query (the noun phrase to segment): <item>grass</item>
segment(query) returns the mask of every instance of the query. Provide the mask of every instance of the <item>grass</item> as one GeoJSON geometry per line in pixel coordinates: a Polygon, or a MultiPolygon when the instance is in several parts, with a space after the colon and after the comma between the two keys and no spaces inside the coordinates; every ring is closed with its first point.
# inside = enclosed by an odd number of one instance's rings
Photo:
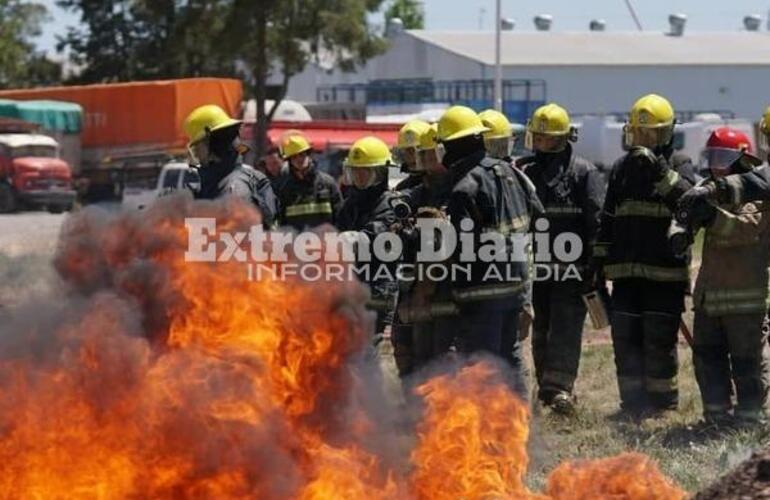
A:
{"type": "Polygon", "coordinates": [[[770,443],[770,433],[767,428],[710,435],[698,430],[696,425],[701,418],[700,396],[694,376],[691,353],[688,346],[680,345],[680,412],[657,420],[649,420],[637,423],[612,419],[618,408],[618,397],[612,346],[604,341],[585,345],[576,390],[579,400],[578,415],[571,419],[559,416],[537,406],[533,410],[530,444],[530,485],[538,491],[542,488],[548,473],[559,463],[565,460],[611,456],[626,451],[641,452],[654,458],[663,472],[681,487],[693,493],[703,488],[750,456],[751,452],[770,443]]]}

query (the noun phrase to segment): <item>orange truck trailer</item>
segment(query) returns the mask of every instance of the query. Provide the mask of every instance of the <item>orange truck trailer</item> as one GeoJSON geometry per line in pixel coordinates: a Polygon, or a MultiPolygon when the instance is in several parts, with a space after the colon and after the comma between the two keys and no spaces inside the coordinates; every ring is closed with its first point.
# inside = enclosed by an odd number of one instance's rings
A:
{"type": "Polygon", "coordinates": [[[184,155],[186,140],[182,128],[183,119],[196,107],[206,104],[218,104],[232,116],[240,115],[243,93],[241,80],[214,78],[192,78],[188,79],[39,88],[0,91],[0,98],[19,100],[52,100],[76,103],[83,107],[83,126],[80,143],[79,163],[72,165],[74,178],[81,194],[88,202],[109,199],[120,199],[124,185],[138,179],[155,179],[163,164],[172,157],[184,155]]]}

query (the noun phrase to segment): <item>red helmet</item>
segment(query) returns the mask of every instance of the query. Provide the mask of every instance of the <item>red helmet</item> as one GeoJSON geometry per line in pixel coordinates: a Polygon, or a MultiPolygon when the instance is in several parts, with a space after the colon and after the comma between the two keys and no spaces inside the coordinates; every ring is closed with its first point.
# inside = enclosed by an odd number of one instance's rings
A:
{"type": "Polygon", "coordinates": [[[753,149],[751,140],[748,135],[739,130],[728,127],[720,127],[712,132],[706,145],[706,157],[707,163],[713,174],[718,175],[724,175],[728,174],[731,166],[737,161],[742,158],[746,160],[749,164],[755,166],[759,165],[763,162],[753,154],[753,149]]]}

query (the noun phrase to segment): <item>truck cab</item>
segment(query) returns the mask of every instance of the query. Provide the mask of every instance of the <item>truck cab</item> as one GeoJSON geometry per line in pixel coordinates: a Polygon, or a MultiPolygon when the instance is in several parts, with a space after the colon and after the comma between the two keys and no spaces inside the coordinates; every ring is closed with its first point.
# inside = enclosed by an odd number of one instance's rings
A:
{"type": "Polygon", "coordinates": [[[11,213],[21,207],[46,208],[53,213],[58,213],[72,209],[76,195],[72,182],[72,172],[69,164],[59,157],[59,144],[54,138],[45,135],[32,133],[9,133],[0,135],[0,213],[11,213]]]}

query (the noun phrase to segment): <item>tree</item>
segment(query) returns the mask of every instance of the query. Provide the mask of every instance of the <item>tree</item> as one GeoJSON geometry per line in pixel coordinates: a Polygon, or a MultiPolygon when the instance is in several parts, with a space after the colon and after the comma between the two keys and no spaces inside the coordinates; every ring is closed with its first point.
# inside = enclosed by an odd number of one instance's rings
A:
{"type": "Polygon", "coordinates": [[[39,84],[49,84],[57,82],[61,75],[61,69],[59,65],[49,60],[42,54],[35,52],[31,38],[40,35],[42,23],[47,20],[48,12],[44,5],[37,3],[18,0],[0,0],[0,87],[23,87],[39,84]]]}
{"type": "Polygon", "coordinates": [[[255,128],[255,145],[258,156],[264,152],[267,128],[278,105],[286,94],[289,81],[312,61],[322,58],[331,59],[343,70],[351,70],[384,49],[385,41],[367,21],[367,15],[378,11],[384,0],[57,0],[58,6],[80,13],[82,28],[73,28],[60,40],[59,49],[68,48],[74,62],[84,68],[76,81],[84,83],[198,76],[227,76],[244,78],[248,95],[253,95],[257,103],[257,124],[255,128]],[[276,103],[269,115],[265,111],[268,78],[278,76],[280,82],[274,96],[276,103]]]}
{"type": "Polygon", "coordinates": [[[367,14],[379,11],[383,0],[237,0],[228,32],[243,33],[238,39],[241,43],[235,50],[251,70],[247,80],[251,87],[257,104],[257,118],[254,129],[256,156],[263,155],[266,142],[266,132],[280,101],[285,97],[290,79],[304,69],[309,62],[332,58],[338,68],[348,72],[384,50],[385,42],[367,22],[367,14]],[[267,94],[267,80],[274,74],[279,75],[280,83],[274,97],[275,103],[270,112],[266,112],[264,104],[267,94]]]}
{"type": "Polygon", "coordinates": [[[174,0],[58,0],[57,4],[62,8],[81,13],[80,27],[71,29],[58,43],[58,49],[69,48],[72,60],[84,69],[73,81],[83,83],[140,80],[197,76],[235,76],[235,61],[220,52],[218,43],[212,42],[228,35],[222,31],[233,1],[224,0],[179,2],[174,0]]]}
{"type": "Polygon", "coordinates": [[[424,29],[424,14],[421,1],[417,0],[393,0],[388,7],[385,13],[386,22],[393,18],[398,18],[403,21],[405,29],[424,29]]]}

